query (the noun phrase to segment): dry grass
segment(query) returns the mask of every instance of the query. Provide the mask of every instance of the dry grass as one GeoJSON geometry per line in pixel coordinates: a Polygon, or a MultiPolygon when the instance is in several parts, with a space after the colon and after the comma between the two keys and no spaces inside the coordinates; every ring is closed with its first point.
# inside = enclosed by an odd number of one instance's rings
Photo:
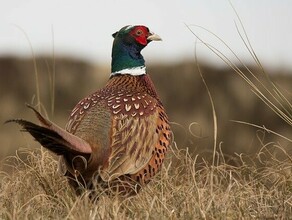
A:
{"type": "MultiPolygon", "coordinates": [[[[205,28],[198,25],[191,25],[187,26],[191,33],[195,36],[197,41],[201,43],[219,58],[237,74],[241,78],[243,82],[247,84],[255,95],[280,118],[290,126],[292,126],[292,104],[288,97],[280,86],[274,83],[266,72],[251,44],[249,37],[243,24],[242,20],[234,7],[230,0],[229,2],[236,16],[235,25],[238,35],[240,38],[245,50],[247,50],[249,54],[253,60],[257,68],[256,70],[251,70],[242,60],[230,46],[222,38],[211,31],[205,28]],[[194,31],[192,27],[201,29],[212,36],[228,51],[232,53],[232,58],[227,56],[220,50],[215,46],[208,42],[207,42],[194,31]]],[[[249,125],[252,125],[258,128],[260,126],[249,123],[249,125]]],[[[288,137],[288,141],[292,142],[289,138],[288,137]]],[[[235,122],[243,123],[239,121],[235,121],[235,122]]],[[[263,126],[262,128],[264,131],[265,129],[263,126]]]]}
{"type": "Polygon", "coordinates": [[[284,152],[286,159],[279,160],[267,150],[272,146],[264,146],[255,160],[243,155],[238,156],[239,166],[235,167],[226,164],[221,154],[216,151],[215,167],[207,162],[198,163],[197,157],[192,158],[186,150],[172,150],[160,174],[137,196],[123,200],[117,197],[109,197],[101,193],[99,201],[92,203],[86,193],[78,198],[68,186],[66,179],[57,173],[57,162],[47,150],[27,151],[27,162],[22,161],[18,156],[5,159],[5,163],[9,163],[14,170],[13,174],[1,173],[0,219],[116,219],[243,219],[265,219],[269,218],[286,219],[292,216],[292,159],[284,152]]]}
{"type": "MultiPolygon", "coordinates": [[[[102,191],[97,191],[100,200],[93,202],[89,199],[87,192],[80,196],[76,196],[69,186],[66,179],[57,172],[57,162],[55,157],[45,150],[23,150],[14,157],[7,158],[3,161],[4,167],[9,165],[12,175],[0,170],[0,219],[7,219],[290,219],[292,215],[292,158],[279,143],[262,143],[262,149],[252,157],[241,154],[236,156],[237,166],[232,166],[225,162],[225,159],[220,147],[217,143],[217,118],[211,94],[207,90],[212,105],[214,132],[214,150],[210,154],[209,162],[198,156],[190,156],[188,149],[178,150],[174,144],[160,173],[137,196],[125,199],[115,196],[109,197],[102,191]],[[20,158],[26,158],[25,162],[20,158]]],[[[240,19],[240,27],[236,26],[240,36],[259,68],[259,72],[255,73],[242,63],[234,52],[234,55],[246,70],[248,74],[245,73],[214,47],[203,40],[190,29],[197,38],[201,42],[217,55],[247,83],[255,94],[279,117],[291,127],[292,106],[290,102],[264,71],[257,57],[250,44],[240,19]],[[238,28],[243,27],[243,34],[238,28]]],[[[55,69],[50,70],[48,65],[50,83],[51,109],[52,115],[54,108],[54,99],[55,69]]],[[[35,69],[36,89],[36,100],[38,107],[44,109],[41,104],[37,68],[34,64],[35,69]]],[[[272,131],[261,126],[245,123],[261,129],[258,133],[272,131]]],[[[281,138],[285,137],[275,132],[273,133],[281,138]]],[[[217,38],[232,51],[225,42],[217,38]]],[[[207,84],[201,76],[207,89],[207,84]]],[[[288,143],[292,140],[287,137],[288,143]]]]}

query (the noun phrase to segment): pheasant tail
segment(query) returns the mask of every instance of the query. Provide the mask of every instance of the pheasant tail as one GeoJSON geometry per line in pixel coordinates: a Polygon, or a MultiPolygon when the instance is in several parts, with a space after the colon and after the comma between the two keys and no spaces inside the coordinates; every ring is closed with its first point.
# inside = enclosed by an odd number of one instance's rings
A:
{"type": "Polygon", "coordinates": [[[34,111],[41,124],[41,126],[33,123],[22,119],[14,119],[6,121],[5,123],[14,122],[22,126],[24,131],[28,132],[44,147],[50,150],[58,155],[64,155],[70,152],[71,153],[76,155],[89,154],[91,153],[91,148],[89,144],[85,141],[78,137],[73,135],[61,128],[42,116],[38,111],[31,106],[27,105],[27,106],[34,111]]]}

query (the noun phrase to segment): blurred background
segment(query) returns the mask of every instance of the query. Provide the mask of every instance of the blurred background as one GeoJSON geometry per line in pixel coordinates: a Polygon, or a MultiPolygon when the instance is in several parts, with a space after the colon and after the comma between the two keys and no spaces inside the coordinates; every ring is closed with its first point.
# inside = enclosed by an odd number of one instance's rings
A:
{"type": "MultiPolygon", "coordinates": [[[[197,61],[208,85],[214,102],[218,120],[218,140],[226,157],[231,158],[236,153],[244,153],[253,154],[259,150],[264,143],[274,142],[279,143],[287,149],[291,149],[291,143],[271,134],[261,132],[254,128],[231,122],[231,120],[240,120],[264,126],[291,139],[291,128],[277,116],[254,95],[244,81],[219,58],[201,43],[197,43],[194,33],[220,51],[232,61],[240,65],[235,56],[212,33],[220,37],[247,66],[255,72],[261,71],[245,47],[237,30],[237,25],[241,24],[228,0],[213,0],[155,1],[139,2],[131,0],[86,1],[66,0],[41,1],[37,0],[25,1],[2,1],[0,12],[0,159],[15,154],[15,150],[24,147],[32,148],[38,146],[29,135],[18,132],[18,126],[3,125],[4,121],[11,118],[25,118],[36,122],[34,115],[25,107],[25,103],[36,104],[37,86],[40,90],[40,99],[49,118],[64,128],[71,110],[80,99],[93,92],[105,84],[110,73],[112,39],[111,34],[128,24],[144,24],[163,38],[162,42],[151,43],[143,52],[147,67],[170,117],[178,148],[189,148],[191,152],[203,155],[212,151],[213,129],[212,111],[207,92],[198,72],[197,61]],[[198,60],[195,59],[195,50],[198,60]]],[[[291,102],[292,68],[292,46],[290,42],[292,38],[292,1],[282,0],[281,3],[272,0],[246,1],[232,1],[232,3],[243,23],[251,44],[267,72],[291,102]]]]}

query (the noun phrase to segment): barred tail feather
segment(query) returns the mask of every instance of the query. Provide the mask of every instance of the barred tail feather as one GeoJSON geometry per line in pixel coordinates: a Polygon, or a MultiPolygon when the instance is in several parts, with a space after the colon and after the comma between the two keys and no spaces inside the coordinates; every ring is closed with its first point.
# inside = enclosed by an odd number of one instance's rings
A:
{"type": "Polygon", "coordinates": [[[26,105],[33,110],[40,122],[41,126],[25,120],[21,119],[14,119],[6,121],[5,123],[14,122],[20,124],[23,128],[23,130],[29,132],[41,145],[59,155],[63,155],[69,152],[76,154],[91,154],[92,150],[89,144],[84,140],[66,131],[47,119],[46,119],[35,109],[32,106],[26,105]]]}

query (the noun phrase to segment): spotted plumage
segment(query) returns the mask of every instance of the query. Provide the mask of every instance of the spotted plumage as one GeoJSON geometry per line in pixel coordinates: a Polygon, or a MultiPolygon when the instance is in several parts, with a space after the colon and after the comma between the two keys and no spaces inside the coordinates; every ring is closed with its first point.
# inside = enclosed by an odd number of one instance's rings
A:
{"type": "Polygon", "coordinates": [[[31,107],[35,112],[42,126],[23,120],[11,120],[20,124],[42,145],[60,156],[60,168],[68,178],[70,184],[78,191],[80,185],[89,189],[94,188],[96,182],[102,183],[106,186],[110,186],[122,193],[131,194],[137,193],[142,186],[148,183],[151,179],[160,169],[171,139],[171,132],[168,119],[162,104],[158,97],[154,85],[146,71],[143,58],[140,52],[151,40],[160,40],[159,36],[150,32],[146,26],[126,26],[114,34],[114,40],[112,56],[112,73],[110,79],[104,87],[80,101],[72,111],[65,130],[52,123],[31,107]]]}

